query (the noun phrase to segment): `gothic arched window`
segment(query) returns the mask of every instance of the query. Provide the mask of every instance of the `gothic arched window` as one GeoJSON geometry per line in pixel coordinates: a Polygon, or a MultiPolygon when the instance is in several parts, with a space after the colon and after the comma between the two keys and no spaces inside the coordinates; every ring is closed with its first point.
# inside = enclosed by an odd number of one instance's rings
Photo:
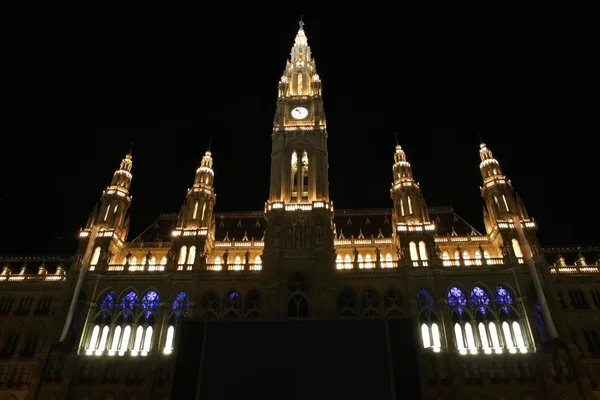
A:
{"type": "Polygon", "coordinates": [[[116,295],[114,291],[110,291],[103,296],[101,301],[99,304],[99,309],[102,310],[106,310],[113,311],[115,307],[116,299],[116,295]]]}
{"type": "Polygon", "coordinates": [[[234,290],[228,293],[225,297],[223,306],[225,310],[224,317],[229,318],[233,318],[241,316],[240,312],[242,308],[242,297],[238,291],[234,290]]]}
{"type": "Polygon", "coordinates": [[[490,299],[488,294],[486,290],[479,286],[474,286],[471,291],[470,296],[470,300],[472,308],[477,308],[483,306],[488,306],[490,303],[490,299]]]}
{"type": "Polygon", "coordinates": [[[433,307],[435,303],[434,298],[432,295],[427,289],[422,288],[418,290],[417,295],[417,303],[420,308],[428,306],[433,307]]]}
{"type": "Polygon", "coordinates": [[[136,306],[138,301],[138,297],[137,293],[132,290],[132,291],[121,297],[121,300],[119,304],[119,308],[124,309],[126,308],[130,310],[135,310],[135,306],[136,306]]]}
{"type": "Polygon", "coordinates": [[[206,319],[210,319],[215,318],[219,315],[220,307],[220,301],[219,297],[215,292],[211,291],[206,294],[203,298],[201,304],[203,312],[202,316],[206,319]]]}
{"type": "Polygon", "coordinates": [[[153,290],[151,290],[146,293],[142,299],[141,304],[142,309],[146,310],[145,314],[147,318],[151,314],[150,310],[157,311],[160,303],[160,298],[157,292],[153,290]]]}
{"type": "Polygon", "coordinates": [[[358,307],[358,297],[356,293],[353,289],[345,288],[338,296],[338,315],[345,317],[356,316],[358,307]]]}
{"type": "Polygon", "coordinates": [[[179,292],[174,298],[172,302],[171,308],[176,312],[181,312],[187,315],[188,308],[189,304],[189,300],[188,295],[184,292],[179,292]]]}
{"type": "Polygon", "coordinates": [[[175,332],[178,324],[187,313],[189,304],[189,298],[185,292],[178,292],[174,297],[171,304],[171,308],[173,312],[170,318],[169,318],[167,330],[163,347],[163,353],[167,355],[172,353],[174,346],[175,332]]]}
{"type": "Polygon", "coordinates": [[[246,317],[256,317],[259,315],[260,307],[260,291],[257,289],[251,289],[246,295],[245,300],[243,304],[245,312],[246,317]]]}
{"type": "Polygon", "coordinates": [[[379,309],[380,305],[380,301],[379,294],[375,291],[371,289],[366,289],[361,296],[361,309],[363,316],[376,316],[380,315],[379,309]]]}
{"type": "Polygon", "coordinates": [[[421,336],[423,348],[430,348],[435,352],[439,352],[441,349],[441,335],[437,316],[434,309],[435,301],[433,296],[430,291],[424,288],[422,288],[417,291],[417,304],[419,308],[419,319],[421,336]]]}
{"type": "MultiPolygon", "coordinates": [[[[456,307],[465,307],[467,304],[467,299],[464,293],[459,287],[453,286],[448,292],[448,303],[450,308],[453,309],[456,307]]],[[[462,308],[457,309],[460,315],[462,312],[462,308]]]]}
{"type": "Polygon", "coordinates": [[[495,301],[498,306],[503,306],[501,307],[507,314],[508,310],[508,309],[507,305],[511,305],[513,304],[513,300],[512,296],[508,290],[499,284],[495,289],[495,301]]]}
{"type": "Polygon", "coordinates": [[[403,298],[402,294],[399,290],[394,288],[390,288],[385,294],[383,300],[384,311],[385,315],[390,316],[398,316],[402,314],[401,309],[403,302],[403,298]]]}

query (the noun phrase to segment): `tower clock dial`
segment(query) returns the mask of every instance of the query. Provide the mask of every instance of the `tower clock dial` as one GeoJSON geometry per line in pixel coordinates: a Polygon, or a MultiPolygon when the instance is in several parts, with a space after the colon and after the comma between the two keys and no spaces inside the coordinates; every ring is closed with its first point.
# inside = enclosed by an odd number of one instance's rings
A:
{"type": "Polygon", "coordinates": [[[291,116],[295,119],[303,119],[307,117],[308,115],[308,111],[306,108],[302,107],[295,107],[291,112],[291,116]]]}

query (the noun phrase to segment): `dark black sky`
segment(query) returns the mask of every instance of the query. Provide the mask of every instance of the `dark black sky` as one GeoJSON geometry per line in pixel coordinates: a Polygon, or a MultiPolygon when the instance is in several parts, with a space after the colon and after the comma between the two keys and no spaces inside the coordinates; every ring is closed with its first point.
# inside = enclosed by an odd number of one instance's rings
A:
{"type": "Polygon", "coordinates": [[[300,14],[304,13],[305,28],[323,84],[329,136],[331,197],[337,208],[390,207],[389,192],[395,131],[404,147],[430,206],[453,204],[458,214],[482,229],[478,146],[480,132],[539,224],[542,244],[592,244],[600,242],[597,226],[598,156],[593,142],[599,128],[588,95],[594,93],[591,32],[584,23],[560,22],[561,12],[533,10],[420,10],[415,8],[322,12],[316,5],[289,12],[269,9],[262,15],[239,9],[166,8],[128,9],[60,7],[53,3],[51,8],[13,17],[19,26],[4,48],[6,99],[0,196],[0,254],[69,253],[76,247],[75,236],[133,140],[134,148],[132,236],[147,227],[162,211],[177,212],[211,137],[214,160],[218,211],[261,210],[268,193],[271,130],[277,86],[296,33],[300,14]]]}

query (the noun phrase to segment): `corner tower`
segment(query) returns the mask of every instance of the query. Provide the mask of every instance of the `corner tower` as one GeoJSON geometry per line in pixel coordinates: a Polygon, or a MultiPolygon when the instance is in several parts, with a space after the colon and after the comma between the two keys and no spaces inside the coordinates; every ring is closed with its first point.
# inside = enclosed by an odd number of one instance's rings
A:
{"type": "Polygon", "coordinates": [[[214,175],[212,154],[210,148],[205,153],[201,161],[201,165],[197,168],[193,185],[188,191],[184,203],[181,208],[176,227],[172,233],[174,263],[176,270],[192,270],[205,260],[204,256],[209,250],[214,233],[213,210],[216,200],[216,196],[213,185],[214,181],[214,175]]]}
{"type": "MultiPolygon", "coordinates": [[[[499,163],[485,143],[481,143],[479,151],[480,159],[480,170],[483,181],[481,188],[481,195],[485,202],[484,213],[484,220],[487,232],[498,247],[503,248],[505,254],[522,264],[525,250],[519,242],[517,228],[515,224],[515,219],[519,220],[523,228],[528,244],[523,244],[535,250],[539,247],[536,234],[537,228],[535,221],[529,217],[524,203],[514,189],[512,183],[503,173],[499,163]]],[[[537,254],[530,254],[536,259],[537,254]]]]}
{"type": "Polygon", "coordinates": [[[80,253],[85,255],[84,248],[89,247],[88,240],[96,241],[93,246],[94,250],[89,260],[80,260],[84,263],[89,261],[91,270],[95,269],[96,265],[109,262],[112,255],[122,248],[129,230],[129,217],[128,213],[132,198],[129,191],[133,177],[131,172],[133,165],[131,149],[122,160],[119,167],[114,173],[111,183],[103,192],[99,202],[95,206],[90,214],[85,227],[79,231],[80,247],[80,253]],[[95,227],[98,235],[92,235],[95,227]]]}
{"type": "Polygon", "coordinates": [[[430,220],[427,206],[419,185],[414,179],[411,164],[407,161],[406,154],[398,143],[395,149],[393,171],[393,183],[390,191],[394,206],[393,213],[394,227],[394,236],[397,240],[397,245],[399,249],[400,259],[404,265],[421,266],[430,266],[436,260],[435,231],[435,226],[430,220]]]}
{"type": "Polygon", "coordinates": [[[300,22],[289,59],[278,85],[278,95],[272,135],[270,194],[265,206],[265,213],[268,223],[263,254],[263,267],[261,275],[265,287],[272,287],[274,292],[266,295],[276,302],[269,306],[278,309],[280,315],[296,316],[323,315],[331,313],[313,301],[324,288],[317,288],[316,282],[333,281],[329,276],[335,272],[335,259],[333,225],[333,208],[329,198],[328,159],[326,121],[320,81],[304,29],[304,24],[300,22]],[[282,281],[301,282],[305,295],[289,300],[287,289],[278,284],[282,281]]]}

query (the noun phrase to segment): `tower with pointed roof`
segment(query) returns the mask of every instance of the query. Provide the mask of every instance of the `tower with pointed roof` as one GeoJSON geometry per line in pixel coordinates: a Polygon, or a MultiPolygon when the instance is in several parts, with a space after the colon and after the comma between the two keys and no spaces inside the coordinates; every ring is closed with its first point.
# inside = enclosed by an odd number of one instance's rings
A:
{"type": "Polygon", "coordinates": [[[209,250],[214,232],[213,210],[216,200],[216,195],[214,189],[214,175],[212,154],[209,148],[205,153],[196,171],[193,186],[188,189],[185,199],[178,216],[176,226],[172,233],[173,243],[171,255],[176,270],[192,270],[194,265],[199,266],[204,260],[204,256],[209,250]]]}
{"type": "Polygon", "coordinates": [[[394,234],[399,251],[399,259],[402,264],[415,266],[431,266],[436,257],[435,244],[435,225],[430,220],[428,209],[419,185],[413,178],[412,168],[403,149],[397,141],[394,154],[393,181],[390,191],[394,206],[393,210],[394,234]]]}
{"type": "Polygon", "coordinates": [[[316,279],[324,274],[330,274],[335,270],[332,222],[332,207],[329,196],[328,159],[326,120],[323,103],[321,83],[302,22],[301,21],[283,74],[278,85],[278,95],[272,135],[270,192],[265,211],[269,226],[266,233],[264,253],[264,274],[267,280],[279,275],[281,271],[301,271],[303,275],[316,279]]]}
{"type": "MultiPolygon", "coordinates": [[[[131,172],[133,165],[131,149],[122,160],[118,168],[114,173],[111,183],[103,192],[99,202],[95,206],[88,218],[85,228],[81,230],[79,234],[81,255],[86,247],[93,227],[97,226],[99,231],[89,265],[93,268],[104,261],[109,261],[110,255],[119,251],[126,240],[130,224],[128,211],[131,204],[132,198],[130,191],[133,176],[131,172]]],[[[81,260],[86,262],[89,260],[81,260]]]]}
{"type": "Polygon", "coordinates": [[[519,195],[515,191],[511,182],[503,173],[498,161],[486,144],[482,142],[479,149],[480,161],[479,166],[483,181],[481,188],[481,194],[485,204],[484,211],[484,221],[487,232],[498,247],[503,248],[505,255],[518,262],[523,263],[523,250],[519,244],[515,223],[515,218],[519,218],[532,248],[535,249],[539,248],[536,235],[537,226],[534,220],[529,217],[525,206],[519,195]]]}

